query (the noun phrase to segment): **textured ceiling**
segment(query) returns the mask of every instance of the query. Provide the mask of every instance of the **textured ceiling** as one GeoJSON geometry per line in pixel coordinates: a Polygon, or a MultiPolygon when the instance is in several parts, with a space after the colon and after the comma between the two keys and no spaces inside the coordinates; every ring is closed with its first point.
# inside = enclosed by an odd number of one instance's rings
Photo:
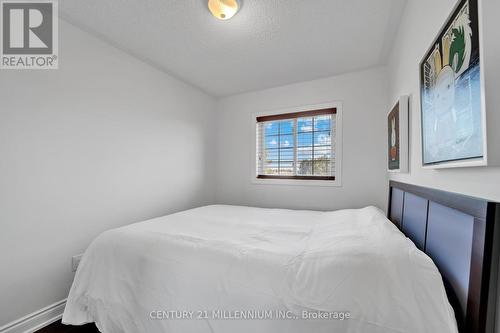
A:
{"type": "Polygon", "coordinates": [[[218,21],[208,12],[206,0],[64,0],[59,2],[61,16],[68,21],[106,40],[112,44],[215,96],[223,96],[319,78],[384,64],[394,38],[406,0],[243,0],[240,12],[228,21],[218,21]]]}

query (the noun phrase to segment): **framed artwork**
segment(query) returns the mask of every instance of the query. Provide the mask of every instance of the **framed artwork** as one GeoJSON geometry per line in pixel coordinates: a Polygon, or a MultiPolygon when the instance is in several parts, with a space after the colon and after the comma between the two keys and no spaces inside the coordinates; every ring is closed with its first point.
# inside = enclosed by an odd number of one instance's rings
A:
{"type": "Polygon", "coordinates": [[[408,172],[409,148],[409,135],[408,131],[409,127],[409,114],[408,110],[409,106],[409,100],[408,96],[401,96],[396,104],[387,116],[388,142],[387,140],[388,154],[387,153],[388,161],[388,172],[408,172]]]}
{"type": "Polygon", "coordinates": [[[421,131],[422,139],[422,162],[425,167],[435,168],[452,167],[478,166],[487,164],[486,147],[486,130],[485,121],[483,76],[481,70],[480,44],[478,10],[478,0],[461,0],[457,5],[434,41],[420,64],[421,131]]]}

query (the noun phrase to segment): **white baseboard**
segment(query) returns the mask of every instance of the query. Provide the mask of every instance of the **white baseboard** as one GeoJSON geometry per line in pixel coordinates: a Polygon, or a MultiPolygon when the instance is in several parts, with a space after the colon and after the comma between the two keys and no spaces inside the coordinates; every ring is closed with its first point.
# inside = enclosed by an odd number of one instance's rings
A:
{"type": "Polygon", "coordinates": [[[32,333],[62,318],[66,302],[66,299],[64,299],[19,319],[1,327],[0,328],[0,333],[32,333]]]}

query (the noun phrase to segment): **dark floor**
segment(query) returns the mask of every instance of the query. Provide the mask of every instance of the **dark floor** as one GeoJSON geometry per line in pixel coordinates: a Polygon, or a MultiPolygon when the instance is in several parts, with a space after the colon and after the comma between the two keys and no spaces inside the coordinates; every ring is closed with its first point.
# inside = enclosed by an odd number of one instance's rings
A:
{"type": "Polygon", "coordinates": [[[94,324],[89,324],[82,326],[70,326],[61,324],[61,320],[56,322],[40,330],[35,332],[36,333],[99,333],[99,331],[95,326],[94,324]]]}

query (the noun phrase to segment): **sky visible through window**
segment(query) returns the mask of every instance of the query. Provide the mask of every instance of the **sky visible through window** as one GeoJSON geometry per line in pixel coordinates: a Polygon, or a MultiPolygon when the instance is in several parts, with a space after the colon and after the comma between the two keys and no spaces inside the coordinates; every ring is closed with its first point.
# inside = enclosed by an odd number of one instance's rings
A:
{"type": "Polygon", "coordinates": [[[264,157],[264,174],[271,175],[296,175],[331,176],[331,166],[332,150],[331,141],[332,115],[322,115],[320,116],[283,120],[271,121],[264,123],[264,141],[263,145],[264,157]]]}

